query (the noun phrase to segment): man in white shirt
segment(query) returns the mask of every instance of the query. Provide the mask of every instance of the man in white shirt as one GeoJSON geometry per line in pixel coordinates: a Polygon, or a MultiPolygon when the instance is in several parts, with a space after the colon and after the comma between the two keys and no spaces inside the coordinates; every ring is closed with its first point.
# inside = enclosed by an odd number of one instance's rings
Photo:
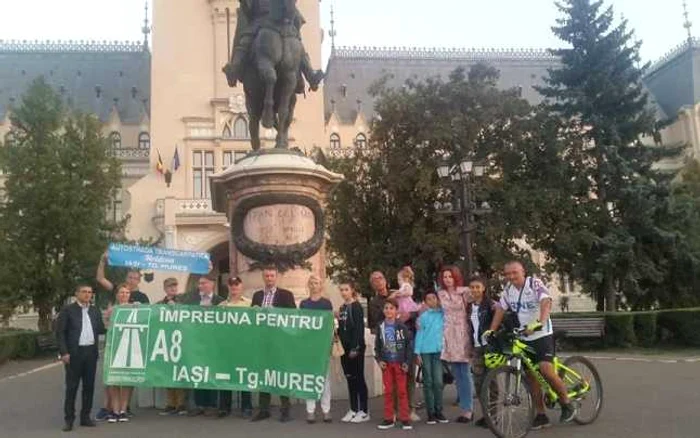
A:
{"type": "MultiPolygon", "coordinates": [[[[504,318],[506,311],[515,312],[520,328],[524,329],[522,340],[536,352],[530,357],[538,363],[542,374],[559,396],[561,407],[561,422],[568,422],[572,421],[576,413],[568,398],[566,385],[556,373],[552,362],[555,354],[552,324],[550,316],[552,305],[552,300],[546,287],[541,280],[526,275],[524,267],[519,261],[511,261],[505,265],[504,274],[508,281],[498,304],[491,327],[491,331],[497,330],[504,318]]],[[[551,425],[545,413],[545,408],[542,390],[536,378],[528,373],[528,380],[532,389],[537,411],[537,415],[533,423],[533,429],[540,429],[551,425]]]]}
{"type": "Polygon", "coordinates": [[[94,392],[94,382],[96,373],[98,354],[98,336],[106,332],[102,317],[99,311],[90,304],[93,293],[92,286],[83,284],[76,288],[76,301],[62,309],[57,319],[56,333],[61,361],[64,363],[66,375],[66,386],[64,410],[64,423],[63,432],[72,430],[75,419],[75,400],[80,383],[82,382],[82,403],[80,415],[80,426],[94,427],[95,423],[90,417],[94,392]]]}

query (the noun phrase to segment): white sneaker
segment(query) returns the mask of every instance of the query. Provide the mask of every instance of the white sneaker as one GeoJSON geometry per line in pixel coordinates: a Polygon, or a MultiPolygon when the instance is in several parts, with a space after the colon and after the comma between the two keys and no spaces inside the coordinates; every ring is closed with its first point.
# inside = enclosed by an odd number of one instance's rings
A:
{"type": "Polygon", "coordinates": [[[349,410],[346,414],[341,420],[341,422],[348,423],[352,421],[357,415],[357,412],[355,412],[351,410],[349,410]]]}
{"type": "Polygon", "coordinates": [[[362,423],[370,421],[370,415],[362,411],[359,411],[352,419],[350,422],[353,423],[362,423]]]}
{"type": "Polygon", "coordinates": [[[419,415],[417,414],[415,410],[413,410],[412,412],[411,410],[410,416],[411,422],[416,423],[420,421],[421,419],[419,415]]]}

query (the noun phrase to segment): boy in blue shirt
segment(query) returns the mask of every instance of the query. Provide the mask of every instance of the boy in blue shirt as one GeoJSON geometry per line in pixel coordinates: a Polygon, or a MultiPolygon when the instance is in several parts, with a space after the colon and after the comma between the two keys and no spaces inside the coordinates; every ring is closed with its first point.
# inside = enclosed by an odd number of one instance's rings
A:
{"type": "Polygon", "coordinates": [[[377,427],[382,430],[390,429],[395,426],[394,417],[394,401],[393,394],[396,389],[398,404],[398,417],[404,430],[411,430],[407,385],[408,372],[411,355],[411,346],[410,331],[404,324],[397,320],[398,304],[394,299],[386,299],[384,306],[384,321],[380,325],[375,340],[375,357],[381,367],[384,392],[384,421],[377,427]]]}
{"type": "Polygon", "coordinates": [[[427,424],[432,425],[438,423],[449,423],[442,413],[443,387],[443,366],[440,358],[442,350],[443,338],[444,316],[437,294],[431,291],[425,295],[424,300],[427,310],[422,313],[418,320],[418,330],[415,341],[415,352],[418,361],[422,366],[424,396],[428,417],[427,424]]]}

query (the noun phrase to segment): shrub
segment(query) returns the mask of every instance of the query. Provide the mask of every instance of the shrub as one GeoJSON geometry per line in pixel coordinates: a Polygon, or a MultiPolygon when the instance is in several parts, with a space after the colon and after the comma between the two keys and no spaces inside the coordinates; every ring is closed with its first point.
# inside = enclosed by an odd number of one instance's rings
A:
{"type": "Polygon", "coordinates": [[[625,348],[636,345],[636,340],[634,328],[634,314],[627,312],[619,312],[617,313],[605,313],[605,319],[606,329],[604,342],[607,347],[618,347],[625,348]]]}
{"type": "Polygon", "coordinates": [[[23,330],[5,330],[0,333],[0,363],[13,359],[28,359],[36,356],[37,352],[37,342],[38,332],[23,330]]]}
{"type": "Polygon", "coordinates": [[[660,311],[658,315],[658,325],[661,329],[665,329],[672,335],[669,341],[677,345],[700,347],[700,309],[691,309],[660,311]]]}
{"type": "Polygon", "coordinates": [[[658,337],[657,334],[657,320],[658,312],[641,312],[634,314],[634,332],[638,345],[645,347],[651,347],[656,345],[658,337]]]}

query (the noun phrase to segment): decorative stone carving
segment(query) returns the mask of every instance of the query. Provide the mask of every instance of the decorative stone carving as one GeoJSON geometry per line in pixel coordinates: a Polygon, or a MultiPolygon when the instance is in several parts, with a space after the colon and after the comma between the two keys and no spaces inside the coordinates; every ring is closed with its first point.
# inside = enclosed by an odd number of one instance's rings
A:
{"type": "Polygon", "coordinates": [[[316,254],[323,244],[324,228],[324,213],[318,201],[308,196],[270,193],[245,199],[237,207],[233,215],[232,224],[233,241],[237,249],[244,255],[256,260],[262,264],[275,264],[282,270],[292,269],[298,266],[304,267],[308,265],[307,259],[316,254]]]}

